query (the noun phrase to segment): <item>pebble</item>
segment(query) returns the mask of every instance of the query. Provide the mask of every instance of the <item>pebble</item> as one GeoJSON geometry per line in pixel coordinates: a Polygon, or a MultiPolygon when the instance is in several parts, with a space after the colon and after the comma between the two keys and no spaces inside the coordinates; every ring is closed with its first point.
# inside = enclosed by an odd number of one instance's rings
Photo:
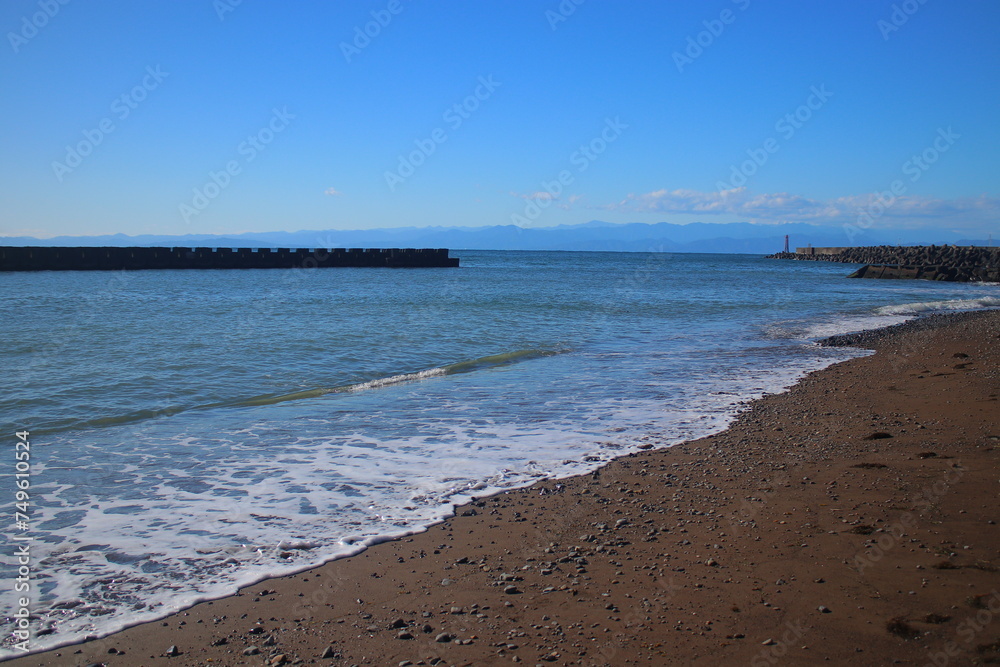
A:
{"type": "Polygon", "coordinates": [[[174,657],[180,655],[180,651],[178,649],[176,645],[171,645],[167,650],[164,655],[168,657],[174,657]]]}
{"type": "Polygon", "coordinates": [[[243,655],[249,656],[256,655],[260,653],[259,647],[254,646],[250,646],[243,650],[243,655]]]}
{"type": "Polygon", "coordinates": [[[337,655],[332,646],[327,646],[319,658],[324,659],[331,659],[337,657],[337,655]]]}
{"type": "MultiPolygon", "coordinates": [[[[696,567],[692,569],[691,564],[696,563],[700,560],[705,565],[712,567],[719,566],[719,562],[715,559],[704,556],[705,548],[713,546],[710,538],[706,542],[704,537],[701,536],[704,531],[699,532],[698,527],[698,523],[702,521],[712,522],[717,521],[717,517],[713,516],[705,518],[701,514],[684,517],[690,521],[683,520],[675,526],[675,521],[670,518],[672,513],[676,512],[679,507],[682,511],[685,507],[679,501],[675,501],[674,505],[666,509],[669,513],[661,520],[654,514],[642,514],[632,519],[634,527],[630,527],[623,530],[616,523],[614,517],[615,513],[621,514],[629,511],[628,507],[624,506],[620,513],[614,510],[615,504],[608,505],[609,510],[605,518],[608,523],[600,528],[601,534],[596,537],[589,534],[581,534],[574,536],[570,533],[568,537],[571,539],[575,536],[579,540],[577,544],[586,545],[579,547],[570,547],[569,544],[563,544],[544,550],[549,554],[553,554],[547,556],[537,552],[538,559],[532,558],[528,560],[533,564],[525,567],[530,567],[530,570],[524,571],[522,567],[524,560],[520,559],[515,562],[510,562],[517,557],[517,553],[504,560],[503,556],[496,560],[478,559],[478,554],[474,557],[469,557],[457,558],[461,553],[449,559],[447,556],[442,556],[442,562],[447,566],[451,561],[451,564],[460,565],[470,562],[470,569],[475,575],[482,586],[486,586],[492,584],[489,589],[494,596],[496,592],[501,592],[507,595],[499,600],[494,599],[492,602],[494,611],[490,611],[489,615],[499,621],[511,618],[514,614],[512,607],[518,609],[525,598],[538,592],[546,583],[553,583],[557,585],[563,581],[570,582],[577,565],[579,562],[574,563],[572,560],[560,560],[564,555],[567,559],[571,559],[576,556],[585,555],[590,558],[593,564],[591,569],[601,572],[600,568],[604,567],[607,559],[613,557],[609,555],[601,556],[617,548],[623,551],[617,543],[624,539],[617,536],[624,534],[626,537],[635,539],[637,541],[644,535],[648,536],[656,532],[655,531],[647,532],[652,526],[648,525],[643,519],[649,516],[656,520],[655,526],[662,526],[659,536],[661,541],[665,543],[676,544],[678,539],[685,536],[681,532],[681,528],[687,523],[694,523],[687,527],[692,529],[692,535],[688,535],[698,544],[690,549],[681,550],[684,555],[669,563],[669,567],[663,566],[663,571],[672,570],[682,565],[687,565],[689,570],[693,570],[694,576],[697,577],[699,571],[706,577],[712,579],[715,577],[709,577],[708,574],[696,567]],[[528,595],[523,595],[519,597],[513,594],[520,591],[514,586],[515,582],[518,585],[525,585],[527,590],[523,591],[528,595]],[[609,528],[613,526],[620,529],[618,533],[611,533],[605,532],[605,528],[609,528]],[[513,572],[520,576],[515,580],[513,575],[501,575],[500,572],[513,572]],[[487,566],[482,568],[487,574],[479,572],[480,568],[485,565],[487,566]],[[595,542],[603,543],[600,549],[595,542]],[[522,575],[528,582],[520,581],[522,575]],[[543,579],[538,575],[550,575],[543,579]],[[701,558],[694,556],[700,552],[701,558]],[[507,600],[515,600],[513,605],[507,600]],[[695,538],[693,534],[697,534],[700,536],[695,538]],[[556,563],[562,563],[562,565],[556,565],[556,563]],[[552,581],[557,578],[559,581],[552,581]],[[577,552],[575,549],[581,549],[577,552]],[[545,583],[539,584],[540,581],[545,583]]],[[[399,610],[391,613],[406,613],[409,615],[404,619],[400,618],[394,620],[392,616],[388,616],[388,621],[385,620],[386,616],[382,616],[379,621],[381,633],[384,633],[388,623],[390,628],[400,630],[408,628],[413,635],[424,633],[425,637],[419,639],[427,640],[431,639],[431,635],[435,635],[435,641],[442,643],[452,642],[456,645],[463,644],[468,640],[462,639],[460,640],[448,633],[437,630],[436,626],[437,622],[433,627],[427,623],[420,624],[421,616],[417,615],[422,614],[424,621],[428,621],[431,615],[429,612],[421,612],[419,608],[404,611],[401,606],[399,610]]],[[[526,652],[526,660],[521,664],[536,664],[531,662],[532,658],[539,662],[546,662],[545,658],[554,647],[553,643],[545,642],[539,636],[537,645],[532,630],[527,630],[529,637],[516,640],[523,643],[525,651],[530,651],[532,655],[529,659],[526,652]]],[[[431,591],[438,597],[434,598],[428,597],[424,603],[419,606],[434,608],[434,614],[442,614],[449,609],[448,600],[445,596],[449,593],[442,591],[431,591]]],[[[603,584],[607,583],[602,580],[597,580],[597,574],[594,581],[589,581],[585,577],[581,577],[580,583],[571,582],[571,585],[578,585],[582,593],[589,593],[592,597],[598,590],[606,590],[603,584]]],[[[499,636],[494,636],[487,632],[483,632],[483,639],[474,640],[474,643],[482,644],[487,643],[491,644],[500,639],[506,639],[504,631],[496,634],[499,636]]],[[[411,665],[415,662],[419,664],[430,664],[429,660],[421,654],[422,661],[415,656],[411,661],[405,660],[397,663],[401,667],[405,667],[411,665]]],[[[630,570],[631,563],[614,563],[622,570],[629,570],[628,574],[623,575],[619,574],[617,576],[622,579],[623,583],[627,581],[629,576],[634,576],[630,570]]],[[[824,584],[825,580],[816,574],[800,576],[802,580],[816,584],[824,584]]],[[[403,648],[407,652],[413,648],[417,648],[419,642],[412,642],[411,644],[401,645],[396,645],[399,653],[404,653],[403,648]]],[[[561,596],[554,594],[543,598],[543,600],[548,600],[550,605],[558,604],[561,600],[561,596]]],[[[765,647],[774,647],[781,644],[772,637],[761,643],[765,647]]],[[[771,578],[772,583],[782,588],[789,584],[785,579],[771,578]]],[[[826,538],[825,532],[819,531],[812,527],[815,532],[814,543],[826,538]]],[[[820,605],[816,607],[817,613],[826,614],[832,613],[832,610],[824,605],[820,605]]],[[[544,609],[558,618],[558,614],[554,612],[549,608],[543,606],[534,608],[539,613],[544,609]]],[[[285,640],[281,643],[292,641],[291,634],[283,632],[276,636],[281,636],[285,640]]],[[[455,647],[438,649],[439,652],[443,653],[447,650],[469,650],[473,647],[466,649],[463,645],[460,649],[455,647]]],[[[446,585],[452,581],[448,580],[443,581],[435,578],[426,578],[431,585],[431,588],[436,581],[441,581],[446,585]]],[[[475,614],[479,611],[477,607],[473,606],[464,613],[475,614]]],[[[377,642],[381,639],[384,645],[385,634],[382,634],[370,641],[377,642]]],[[[460,607],[451,607],[451,613],[463,613],[460,607]]],[[[796,580],[792,578],[791,591],[785,592],[796,592],[796,580]]],[[[597,491],[603,494],[610,495],[613,491],[602,491],[600,487],[595,487],[597,491]]],[[[682,540],[680,543],[686,547],[691,545],[691,540],[682,540]]],[[[503,657],[503,660],[509,664],[515,656],[503,657]]],[[[332,651],[328,648],[322,657],[327,658],[333,657],[328,654],[332,651]]],[[[456,627],[456,630],[462,632],[463,636],[467,636],[467,630],[456,627]]],[[[711,591],[713,584],[706,580],[705,586],[711,591]]],[[[567,635],[576,634],[576,628],[566,631],[567,635]]],[[[637,497],[635,504],[637,509],[643,505],[637,497]]],[[[256,646],[261,646],[260,640],[255,637],[252,641],[258,645],[256,646]]],[[[783,604],[785,600],[776,598],[775,601],[779,605],[783,604]]],[[[748,632],[749,637],[743,641],[752,640],[754,633],[748,632]]],[[[537,626],[539,635],[546,633],[541,628],[541,626],[537,626]]],[[[992,530],[996,522],[990,520],[988,524],[992,530]]],[[[733,565],[736,561],[727,557],[727,563],[733,565]]],[[[858,435],[863,436],[871,432],[867,429],[858,435]]],[[[727,548],[731,546],[728,536],[727,540],[724,544],[727,548]]],[[[656,568],[648,568],[651,570],[650,574],[657,574],[656,568]]],[[[448,628],[450,624],[444,620],[441,624],[448,628]]],[[[548,622],[547,618],[540,616],[538,617],[544,622],[548,622]]],[[[801,474],[794,477],[797,486],[797,480],[801,478],[801,474]]],[[[617,600],[624,607],[628,602],[617,600]]],[[[737,534],[735,539],[738,541],[743,538],[737,534]]],[[[699,628],[693,627],[692,629],[696,634],[699,628]]],[[[348,624],[345,628],[350,627],[351,619],[348,619],[348,624]]],[[[257,664],[260,664],[266,658],[262,657],[257,664]]],[[[734,635],[734,638],[742,638],[742,635],[734,635]]],[[[790,523],[794,523],[791,518],[786,516],[790,523]]],[[[823,477],[813,477],[816,479],[822,481],[823,477]]],[[[621,484],[616,482],[614,484],[615,488],[621,484]]],[[[608,573],[617,571],[613,569],[609,569],[608,573]]],[[[844,650],[850,651],[850,647],[844,647],[844,650]]],[[[391,661],[386,660],[385,664],[392,664],[391,661]]],[[[831,601],[836,604],[836,599],[831,598],[831,601]]],[[[822,648],[822,644],[817,644],[817,648],[822,648]]],[[[595,634],[602,629],[593,630],[595,634]]],[[[818,589],[813,588],[813,591],[819,593],[818,589]]],[[[465,617],[470,621],[474,620],[470,617],[465,617]]],[[[459,621],[463,619],[452,619],[452,621],[459,621]]],[[[242,643],[234,639],[235,644],[242,643]]],[[[836,598],[836,591],[829,591],[833,593],[836,598]]],[[[485,604],[489,605],[491,603],[484,600],[485,604]]],[[[441,665],[448,664],[450,663],[444,661],[441,665]]],[[[656,475],[655,469],[650,473],[656,475]]],[[[571,655],[567,654],[565,657],[569,659],[571,655]]],[[[923,566],[916,566],[920,569],[923,570],[923,566]]],[[[599,607],[605,606],[602,601],[599,607]]],[[[482,514],[486,514],[489,510],[485,510],[482,514]]],[[[580,631],[588,631],[583,627],[580,631]]],[[[702,635],[707,634],[711,635],[712,633],[701,633],[702,635]]],[[[742,547],[742,541],[737,545],[742,547]]],[[[552,592],[551,586],[547,591],[552,592]]],[[[588,498],[588,496],[581,496],[581,498],[588,498]]],[[[988,521],[981,521],[980,525],[988,521]]],[[[318,646],[313,650],[320,650],[318,646]]],[[[345,661],[345,665],[349,664],[349,661],[345,661]]],[[[770,592],[769,587],[764,588],[770,592]]],[[[685,515],[678,513],[680,517],[685,515]]],[[[666,593],[671,592],[667,588],[666,593]]],[[[507,650],[512,649],[508,645],[507,650]]],[[[872,649],[866,649],[866,653],[872,649]]],[[[400,657],[394,658],[399,661],[400,657]]],[[[460,570],[456,567],[454,571],[460,570]]],[[[636,588],[630,589],[634,592],[636,588]]],[[[452,598],[453,603],[457,601],[452,598]]],[[[551,631],[555,634],[557,630],[551,631]]],[[[483,628],[488,624],[484,623],[483,628]]],[[[873,473],[863,473],[869,475],[873,473]]],[[[438,575],[443,577],[443,573],[438,575]]],[[[717,631],[720,626],[716,626],[717,631]]],[[[312,656],[317,655],[312,652],[312,656]]],[[[170,664],[176,664],[176,660],[174,662],[170,664]]],[[[676,482],[679,486],[680,481],[676,482]]],[[[654,600],[653,604],[658,603],[654,600]]],[[[887,442],[886,439],[881,442],[887,442]]],[[[802,539],[800,535],[799,542],[802,539]]],[[[658,562],[657,565],[663,565],[658,562]]],[[[824,589],[830,588],[824,586],[824,589]]],[[[961,541],[957,544],[961,545],[961,541]]],[[[646,574],[643,570],[642,574],[646,574]]],[[[188,654],[191,650],[190,646],[188,654]]]]}

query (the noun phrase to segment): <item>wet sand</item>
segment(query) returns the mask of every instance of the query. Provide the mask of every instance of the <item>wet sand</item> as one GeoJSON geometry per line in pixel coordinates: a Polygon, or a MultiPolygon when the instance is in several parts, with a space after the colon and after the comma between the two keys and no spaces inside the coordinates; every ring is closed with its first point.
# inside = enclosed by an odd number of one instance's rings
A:
{"type": "Polygon", "coordinates": [[[456,517],[419,535],[381,545],[302,574],[262,582],[229,597],[97,640],[15,660],[10,665],[466,665],[589,665],[748,664],[963,665],[1000,660],[1000,327],[1000,311],[923,319],[860,340],[878,353],[810,374],[788,392],[758,400],[724,434],[619,459],[591,474],[508,492],[458,508],[456,517]]]}

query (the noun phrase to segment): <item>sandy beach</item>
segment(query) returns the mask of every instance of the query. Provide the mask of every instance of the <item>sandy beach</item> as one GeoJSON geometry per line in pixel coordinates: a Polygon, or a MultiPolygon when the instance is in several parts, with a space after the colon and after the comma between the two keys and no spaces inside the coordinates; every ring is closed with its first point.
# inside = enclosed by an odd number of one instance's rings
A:
{"type": "Polygon", "coordinates": [[[652,450],[618,459],[593,474],[539,484],[460,506],[454,518],[411,538],[380,544],[359,555],[294,576],[266,581],[236,594],[102,639],[14,660],[10,665],[492,665],[837,664],[966,665],[1000,661],[1000,512],[998,508],[1000,439],[1000,311],[928,318],[854,340],[878,353],[812,373],[787,392],[757,401],[724,433],[663,450],[652,450]]]}

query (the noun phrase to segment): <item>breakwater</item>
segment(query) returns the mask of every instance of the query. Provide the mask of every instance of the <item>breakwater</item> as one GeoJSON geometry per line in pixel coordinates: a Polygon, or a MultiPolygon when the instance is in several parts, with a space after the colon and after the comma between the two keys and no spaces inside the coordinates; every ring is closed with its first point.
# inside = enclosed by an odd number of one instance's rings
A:
{"type": "Polygon", "coordinates": [[[378,267],[397,268],[442,268],[459,266],[459,259],[450,257],[448,249],[302,249],[178,247],[76,247],[0,246],[0,271],[131,270],[182,269],[238,269],[378,267]]]}
{"type": "Polygon", "coordinates": [[[866,265],[853,273],[849,277],[868,278],[888,278],[941,280],[964,282],[1000,282],[1000,248],[968,246],[884,246],[829,248],[797,248],[797,253],[783,252],[768,256],[769,258],[814,261],[823,261],[862,264],[866,265]]]}

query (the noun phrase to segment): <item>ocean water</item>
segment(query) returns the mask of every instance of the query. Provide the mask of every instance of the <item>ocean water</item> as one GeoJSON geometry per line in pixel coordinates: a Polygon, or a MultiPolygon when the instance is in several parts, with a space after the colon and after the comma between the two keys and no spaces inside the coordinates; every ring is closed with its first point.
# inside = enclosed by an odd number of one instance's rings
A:
{"type": "Polygon", "coordinates": [[[424,528],[450,515],[455,504],[541,479],[579,474],[646,444],[661,448],[723,429],[750,399],[786,388],[805,373],[866,352],[817,347],[817,337],[900,322],[919,313],[1000,306],[998,286],[905,281],[846,280],[850,265],[767,260],[750,255],[459,251],[460,269],[394,270],[368,269],[0,273],[0,347],[6,381],[0,390],[0,494],[10,509],[9,527],[0,538],[0,607],[7,616],[0,655],[15,655],[14,641],[18,547],[30,543],[31,650],[40,650],[150,620],[273,575],[294,572],[424,528]],[[16,431],[31,432],[28,528],[14,526],[16,431]]]}

